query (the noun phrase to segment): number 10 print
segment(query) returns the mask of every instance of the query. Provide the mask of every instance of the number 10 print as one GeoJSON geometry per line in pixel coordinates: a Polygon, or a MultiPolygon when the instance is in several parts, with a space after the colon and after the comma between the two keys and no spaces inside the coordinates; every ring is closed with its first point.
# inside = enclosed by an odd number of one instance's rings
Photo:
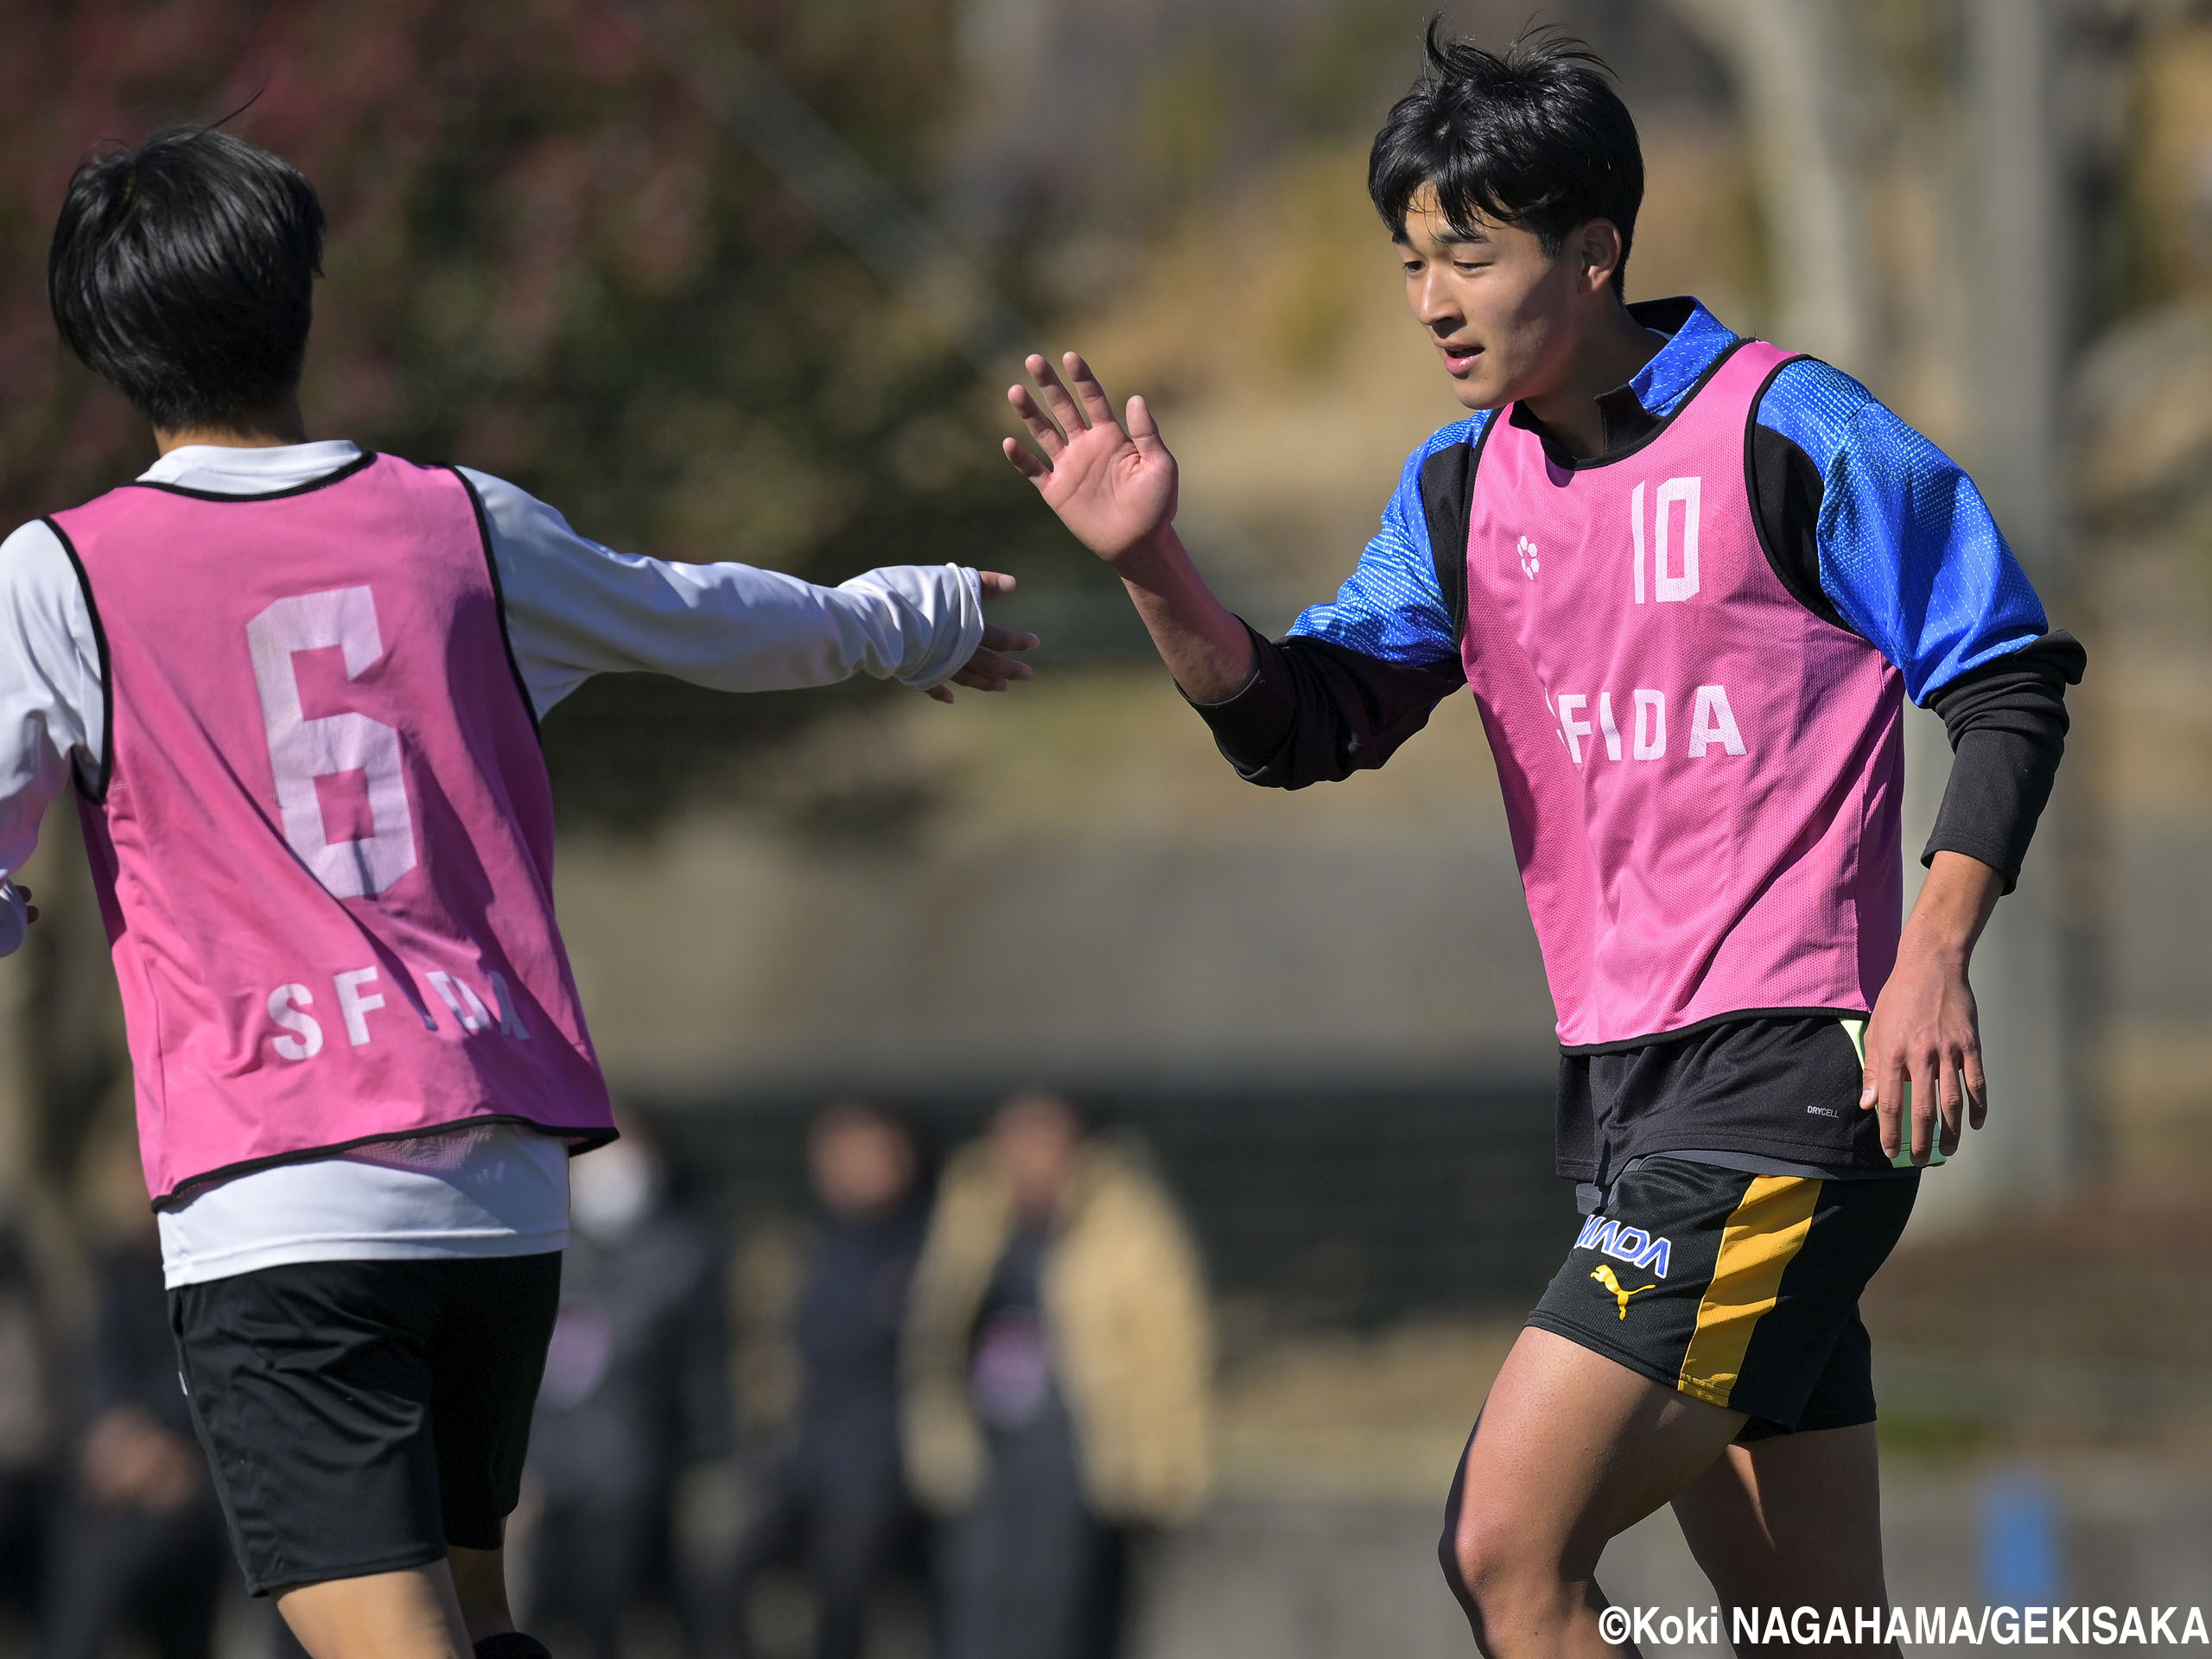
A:
{"type": "MultiPolygon", "coordinates": [[[[1657,602],[1685,601],[1699,592],[1699,543],[1701,480],[1694,476],[1669,479],[1660,484],[1656,493],[1652,536],[1654,594],[1657,602]],[[1670,574],[1669,521],[1672,506],[1681,504],[1681,570],[1670,574]]],[[[1645,556],[1646,553],[1645,506],[1646,484],[1637,483],[1630,496],[1634,602],[1640,605],[1646,601],[1645,556]]]]}

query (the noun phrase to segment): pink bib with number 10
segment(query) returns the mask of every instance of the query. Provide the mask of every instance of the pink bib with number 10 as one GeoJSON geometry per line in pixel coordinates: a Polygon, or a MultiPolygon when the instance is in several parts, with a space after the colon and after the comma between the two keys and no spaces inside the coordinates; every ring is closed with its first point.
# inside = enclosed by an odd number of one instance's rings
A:
{"type": "Polygon", "coordinates": [[[531,711],[511,657],[480,509],[459,474],[370,455],[315,485],[264,496],[223,496],[159,485],[130,485],[50,520],[75,558],[100,636],[109,709],[102,776],[80,779],[80,815],[124,1001],[147,1181],[157,1204],[190,1185],[317,1153],[490,1119],[521,1123],[590,1145],[611,1137],[611,1112],[552,910],[552,801],[531,711]]]}
{"type": "Polygon", "coordinates": [[[1750,434],[1761,393],[1790,354],[1753,340],[1735,346],[1655,430],[1617,453],[1571,464],[1548,453],[1537,433],[1503,414],[1486,426],[1473,485],[1467,547],[1468,607],[1462,659],[1485,722],[1565,1048],[1627,1047],[1743,1014],[1866,1014],[1895,963],[1901,917],[1902,677],[1871,643],[1815,613],[1784,586],[1762,547],[1750,491],[1750,434]]]}

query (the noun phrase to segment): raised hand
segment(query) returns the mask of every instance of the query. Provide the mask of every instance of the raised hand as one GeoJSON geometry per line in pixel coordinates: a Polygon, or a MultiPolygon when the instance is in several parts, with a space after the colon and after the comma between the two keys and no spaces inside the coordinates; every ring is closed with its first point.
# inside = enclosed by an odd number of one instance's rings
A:
{"type": "MultiPolygon", "coordinates": [[[[1013,682],[1032,678],[1034,673],[1031,665],[1005,653],[1030,651],[1039,643],[1038,636],[987,622],[977,650],[949,682],[932,688],[925,695],[947,704],[955,702],[954,684],[989,692],[1005,691],[1013,682]]],[[[979,582],[986,601],[1011,593],[1017,585],[1014,577],[994,572],[979,572],[979,582]]]]}
{"type": "Polygon", "coordinates": [[[1141,397],[1128,399],[1126,430],[1098,380],[1081,357],[1071,352],[1063,359],[1073,394],[1043,356],[1031,355],[1025,365],[1036,387],[1012,386],[1007,397],[1042,454],[1042,460],[1014,437],[1003,441],[1007,458],[1028,479],[1077,539],[1111,565],[1151,542],[1172,524],[1177,505],[1178,470],[1141,397]]]}
{"type": "Polygon", "coordinates": [[[1179,470],[1141,397],[1128,399],[1126,430],[1094,374],[1080,357],[1070,353],[1063,359],[1073,393],[1041,355],[1025,360],[1036,395],[1025,386],[1010,387],[1008,397],[1043,457],[1014,438],[1004,441],[1004,452],[1071,531],[1118,574],[1170,672],[1187,696],[1202,703],[1225,701],[1251,682],[1256,669],[1251,632],[1208,588],[1173,529],[1179,470]]]}

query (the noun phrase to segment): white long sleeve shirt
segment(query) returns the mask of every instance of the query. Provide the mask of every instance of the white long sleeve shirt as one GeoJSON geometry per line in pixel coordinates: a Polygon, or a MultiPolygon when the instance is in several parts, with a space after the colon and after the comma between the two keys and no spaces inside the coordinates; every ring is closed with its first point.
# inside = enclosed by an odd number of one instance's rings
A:
{"type": "MultiPolygon", "coordinates": [[[[977,572],[957,566],[880,568],[831,588],[736,563],[675,564],[614,551],[577,534],[557,511],[501,480],[464,468],[485,504],[512,647],[525,691],[541,717],[594,673],[648,671],[734,692],[832,684],[861,672],[922,690],[947,681],[976,652],[983,628],[977,572]]],[[[568,1227],[566,1148],[559,1141],[509,1125],[490,1125],[254,1172],[203,1189],[159,1214],[166,1281],[174,1287],[296,1261],[525,1255],[563,1248],[568,1227]]],[[[24,937],[24,906],[9,880],[34,851],[42,813],[77,772],[96,773],[106,737],[99,646],[86,596],[67,551],[43,521],[31,522],[0,542],[0,956],[13,952],[24,937]]],[[[336,441],[265,448],[189,446],[166,454],[141,480],[240,496],[309,484],[355,460],[357,446],[336,441]]]]}

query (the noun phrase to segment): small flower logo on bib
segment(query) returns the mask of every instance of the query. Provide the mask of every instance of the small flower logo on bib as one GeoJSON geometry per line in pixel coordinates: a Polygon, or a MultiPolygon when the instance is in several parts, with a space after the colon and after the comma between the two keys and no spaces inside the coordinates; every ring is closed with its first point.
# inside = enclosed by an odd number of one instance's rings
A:
{"type": "Polygon", "coordinates": [[[1521,567],[1525,576],[1531,581],[1535,581],[1539,570],[1539,550],[1537,544],[1524,535],[1520,537],[1517,543],[1517,550],[1521,567]]]}

